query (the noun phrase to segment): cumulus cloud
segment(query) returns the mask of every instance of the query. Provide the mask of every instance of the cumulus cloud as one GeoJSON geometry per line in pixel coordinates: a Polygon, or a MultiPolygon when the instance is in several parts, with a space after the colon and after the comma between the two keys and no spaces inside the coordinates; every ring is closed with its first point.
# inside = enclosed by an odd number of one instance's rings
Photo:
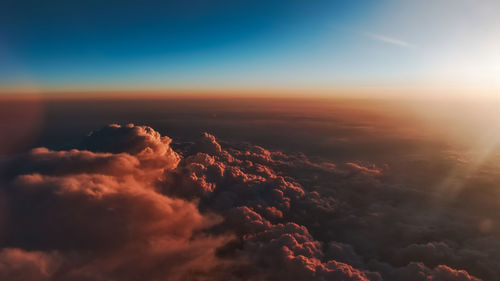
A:
{"type": "Polygon", "coordinates": [[[165,196],[155,191],[154,182],[165,171],[178,164],[179,156],[169,147],[170,139],[163,137],[148,127],[111,125],[90,135],[84,142],[90,150],[53,151],[43,148],[34,149],[28,154],[12,160],[18,174],[5,188],[9,215],[4,225],[1,242],[5,250],[3,257],[5,266],[0,268],[1,274],[8,276],[19,275],[19,280],[109,280],[136,280],[139,276],[151,280],[181,280],[189,270],[201,276],[219,263],[210,261],[216,248],[228,238],[224,236],[213,237],[202,231],[219,222],[220,218],[212,214],[201,214],[194,203],[165,196]],[[59,266],[47,267],[53,263],[50,257],[54,252],[65,263],[59,266]],[[111,146],[114,139],[118,147],[111,146]],[[17,267],[29,269],[17,271],[17,267]]]}
{"type": "Polygon", "coordinates": [[[90,174],[95,173],[113,175],[122,175],[128,173],[132,173],[137,170],[140,163],[138,159],[130,154],[122,153],[118,154],[106,153],[96,153],[89,151],[74,149],[67,151],[52,151],[44,147],[32,149],[30,153],[17,158],[16,161],[11,164],[10,169],[14,174],[28,174],[36,172],[48,175],[65,175],[82,173],[86,173],[90,174]]]}
{"type": "Polygon", "coordinates": [[[13,156],[7,160],[9,169],[4,177],[1,191],[4,198],[1,205],[5,218],[0,219],[0,277],[4,280],[74,280],[81,281],[142,280],[381,280],[440,280],[444,281],[481,280],[475,274],[491,277],[496,275],[494,252],[477,255],[488,243],[466,228],[468,223],[445,208],[438,211],[426,210],[428,196],[417,190],[386,182],[387,168],[364,162],[333,163],[326,161],[312,161],[302,154],[288,154],[248,144],[222,144],[211,134],[203,133],[198,140],[184,145],[176,152],[171,146],[172,140],[149,127],[130,125],[109,125],[88,135],[77,148],[65,151],[36,148],[26,155],[13,156]],[[467,264],[474,257],[479,262],[467,264]]]}
{"type": "Polygon", "coordinates": [[[151,168],[158,168],[162,169],[175,167],[180,158],[179,156],[170,146],[172,140],[166,136],[162,136],[156,131],[150,127],[146,126],[136,126],[129,124],[125,126],[121,126],[116,124],[112,124],[97,131],[91,132],[82,142],[81,148],[96,152],[121,153],[127,153],[136,156],[141,162],[141,164],[151,168]]]}
{"type": "Polygon", "coordinates": [[[427,280],[446,281],[479,281],[480,279],[470,275],[467,271],[463,270],[456,270],[445,265],[440,265],[432,269],[428,268],[420,263],[411,263],[405,267],[396,270],[392,273],[390,273],[395,275],[398,280],[421,281],[427,280]]]}
{"type": "Polygon", "coordinates": [[[36,251],[32,251],[30,252],[15,248],[5,248],[0,251],[0,278],[3,280],[17,281],[32,280],[48,280],[53,275],[55,271],[61,263],[60,257],[54,253],[48,253],[36,251]]]}

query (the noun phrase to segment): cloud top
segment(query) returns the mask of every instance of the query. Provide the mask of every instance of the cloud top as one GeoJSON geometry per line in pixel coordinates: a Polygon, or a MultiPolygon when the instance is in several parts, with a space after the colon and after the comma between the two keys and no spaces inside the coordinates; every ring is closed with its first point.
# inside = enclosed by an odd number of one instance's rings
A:
{"type": "Polygon", "coordinates": [[[387,169],[365,162],[332,163],[312,161],[302,154],[288,154],[248,144],[221,144],[213,135],[206,133],[177,152],[172,149],[170,138],[161,135],[150,127],[130,125],[109,125],[88,135],[77,148],[65,151],[55,151],[44,148],[34,148],[29,154],[14,156],[7,160],[11,168],[2,181],[1,191],[5,198],[0,206],[6,215],[0,226],[0,277],[4,280],[22,281],[51,280],[99,281],[124,280],[335,280],[354,281],[405,280],[478,281],[477,273],[487,277],[497,276],[496,261],[478,253],[495,240],[469,235],[464,221],[450,215],[445,218],[430,219],[427,213],[414,212],[412,208],[426,204],[425,196],[416,196],[416,190],[393,185],[383,180],[387,169]],[[455,241],[467,241],[463,247],[455,241]]]}

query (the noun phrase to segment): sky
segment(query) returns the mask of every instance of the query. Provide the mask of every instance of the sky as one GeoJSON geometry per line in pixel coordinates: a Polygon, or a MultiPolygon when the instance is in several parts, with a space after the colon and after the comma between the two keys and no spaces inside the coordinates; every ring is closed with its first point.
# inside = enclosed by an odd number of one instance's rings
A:
{"type": "Polygon", "coordinates": [[[198,0],[192,1],[94,1],[67,1],[5,0],[0,11],[0,89],[4,91],[110,90],[227,89],[259,89],[310,90],[361,89],[369,91],[413,90],[413,94],[450,92],[454,95],[477,95],[495,97],[500,87],[497,77],[500,73],[500,2],[492,0],[433,0],[411,1],[382,0],[332,1],[321,0],[261,1],[198,0]]]}
{"type": "Polygon", "coordinates": [[[0,280],[13,281],[200,281],[244,280],[249,281],[479,281],[500,280],[500,115],[500,0],[178,0],[0,0],[0,280]]]}

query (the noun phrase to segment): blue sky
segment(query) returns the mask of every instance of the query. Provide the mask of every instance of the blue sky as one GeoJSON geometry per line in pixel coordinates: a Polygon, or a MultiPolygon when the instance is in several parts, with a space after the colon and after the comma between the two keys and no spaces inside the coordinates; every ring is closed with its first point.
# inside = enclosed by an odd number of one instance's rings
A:
{"type": "Polygon", "coordinates": [[[27,86],[39,89],[96,89],[245,88],[274,89],[305,88],[332,89],[347,86],[419,86],[432,85],[447,86],[466,81],[470,88],[493,84],[498,70],[498,44],[500,5],[490,0],[432,0],[412,1],[408,0],[306,1],[295,0],[287,1],[209,1],[205,0],[185,1],[95,1],[67,0],[63,1],[7,0],[0,11],[0,84],[4,89],[20,89],[27,86]]]}

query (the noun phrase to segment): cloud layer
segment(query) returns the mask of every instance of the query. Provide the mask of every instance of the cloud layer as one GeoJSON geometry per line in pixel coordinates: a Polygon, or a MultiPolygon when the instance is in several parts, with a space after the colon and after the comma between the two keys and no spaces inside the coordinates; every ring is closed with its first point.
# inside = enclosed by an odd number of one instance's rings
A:
{"type": "Polygon", "coordinates": [[[171,146],[171,139],[146,126],[110,125],[91,133],[74,149],[63,151],[35,148],[31,152],[6,159],[8,168],[1,182],[0,253],[0,280],[74,280],[78,281],[149,280],[413,280],[429,281],[495,280],[499,277],[500,243],[493,235],[482,235],[471,223],[472,218],[453,211],[453,207],[434,203],[427,192],[391,183],[391,169],[363,161],[342,163],[314,162],[301,153],[291,155],[248,144],[234,143],[219,143],[213,135],[205,133],[193,142],[184,144],[175,152],[171,146]]]}

